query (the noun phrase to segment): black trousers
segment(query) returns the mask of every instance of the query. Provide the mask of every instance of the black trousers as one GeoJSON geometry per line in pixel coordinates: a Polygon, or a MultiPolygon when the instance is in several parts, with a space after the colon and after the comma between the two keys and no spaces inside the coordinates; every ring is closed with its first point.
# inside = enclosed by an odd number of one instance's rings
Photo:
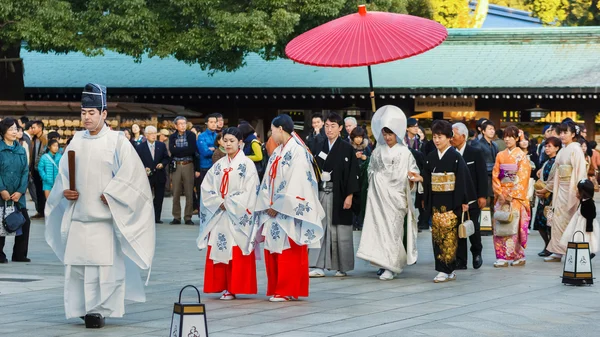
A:
{"type": "Polygon", "coordinates": [[[33,181],[35,186],[37,202],[35,204],[37,213],[44,216],[44,212],[46,200],[45,195],[43,191],[43,185],[41,177],[38,172],[35,168],[32,173],[33,181]]]}
{"type": "MultiPolygon", "coordinates": [[[[23,234],[15,237],[15,242],[13,248],[12,259],[17,260],[27,258],[28,250],[29,239],[30,229],[31,224],[29,216],[27,210],[22,210],[22,212],[26,220],[26,221],[22,228],[23,234]]],[[[2,260],[6,259],[6,255],[3,251],[5,243],[6,237],[0,237],[0,259],[2,260]]]]}
{"type": "Polygon", "coordinates": [[[161,216],[166,186],[165,182],[161,181],[155,177],[149,177],[150,186],[154,193],[153,204],[154,205],[155,219],[156,222],[161,220],[161,216]]]}
{"type": "MultiPolygon", "coordinates": [[[[477,207],[469,209],[470,219],[473,221],[475,230],[473,235],[468,238],[471,244],[470,252],[474,255],[472,256],[481,255],[483,247],[482,246],[480,226],[479,218],[482,211],[477,207]]],[[[456,261],[457,265],[466,265],[468,260],[467,251],[467,239],[459,239],[458,244],[456,261]]],[[[467,220],[466,217],[465,215],[465,220],[467,220]]]]}

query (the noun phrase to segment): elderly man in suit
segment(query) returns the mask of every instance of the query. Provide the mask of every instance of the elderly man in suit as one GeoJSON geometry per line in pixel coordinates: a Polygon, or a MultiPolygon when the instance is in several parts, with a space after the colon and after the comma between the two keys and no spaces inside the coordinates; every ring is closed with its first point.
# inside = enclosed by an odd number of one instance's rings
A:
{"type": "Polygon", "coordinates": [[[155,222],[162,225],[161,214],[165,191],[165,185],[167,178],[167,170],[170,160],[167,148],[164,143],[157,141],[157,129],[153,126],[147,126],[144,133],[146,140],[135,148],[138,153],[146,170],[151,188],[154,192],[154,200],[153,200],[155,216],[155,222]]]}
{"type": "MultiPolygon", "coordinates": [[[[486,200],[488,193],[488,181],[487,176],[486,163],[481,151],[467,144],[468,134],[468,128],[462,123],[457,123],[453,125],[453,137],[450,142],[462,156],[468,168],[476,195],[469,196],[469,210],[470,218],[474,223],[475,230],[474,234],[469,237],[471,244],[471,251],[473,255],[473,268],[479,269],[483,262],[481,254],[482,248],[479,217],[481,213],[481,209],[486,206],[486,200]]],[[[456,260],[456,269],[467,269],[467,244],[466,239],[459,239],[456,260]]]]}

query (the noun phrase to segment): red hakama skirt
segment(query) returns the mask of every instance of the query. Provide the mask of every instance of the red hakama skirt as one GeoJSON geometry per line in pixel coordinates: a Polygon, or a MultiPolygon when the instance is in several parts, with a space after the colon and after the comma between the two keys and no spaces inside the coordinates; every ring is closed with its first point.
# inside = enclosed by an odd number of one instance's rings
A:
{"type": "Polygon", "coordinates": [[[210,258],[211,246],[208,246],[206,257],[204,280],[204,293],[219,293],[226,290],[234,295],[241,294],[257,294],[256,262],[254,250],[248,255],[244,255],[237,245],[233,247],[232,258],[228,264],[219,263],[215,264],[210,258]]]}
{"type": "Polygon", "coordinates": [[[293,240],[289,239],[290,245],[289,249],[283,250],[281,254],[271,252],[265,249],[264,251],[267,277],[268,281],[267,288],[267,296],[280,295],[278,296],[305,297],[309,296],[309,274],[308,249],[306,245],[297,245],[293,240]]]}

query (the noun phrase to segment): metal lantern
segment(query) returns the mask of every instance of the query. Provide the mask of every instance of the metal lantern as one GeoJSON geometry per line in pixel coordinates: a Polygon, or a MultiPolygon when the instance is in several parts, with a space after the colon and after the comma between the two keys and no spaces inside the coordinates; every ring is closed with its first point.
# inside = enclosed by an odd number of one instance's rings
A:
{"type": "Polygon", "coordinates": [[[200,294],[199,290],[194,285],[187,285],[181,289],[178,302],[174,303],[174,306],[170,333],[169,337],[208,337],[207,321],[206,316],[205,305],[201,303],[200,294]],[[181,296],[184,290],[189,287],[190,287],[196,290],[198,297],[198,303],[182,303],[181,296]]]}
{"type": "Polygon", "coordinates": [[[569,242],[567,246],[567,250],[565,258],[563,274],[562,279],[564,284],[580,285],[593,284],[592,267],[588,242],[584,242],[585,238],[584,233],[580,231],[576,231],[573,235],[573,242],[569,242]],[[580,232],[583,238],[582,242],[575,242],[575,236],[580,232]]]}

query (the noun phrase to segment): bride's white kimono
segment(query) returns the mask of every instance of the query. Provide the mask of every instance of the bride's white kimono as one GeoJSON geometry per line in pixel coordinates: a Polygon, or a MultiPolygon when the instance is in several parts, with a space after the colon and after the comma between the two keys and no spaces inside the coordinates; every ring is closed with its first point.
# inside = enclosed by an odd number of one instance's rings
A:
{"type": "Polygon", "coordinates": [[[83,316],[89,313],[98,313],[105,317],[123,317],[125,299],[142,302],[146,299],[138,268],[149,269],[152,263],[155,247],[155,228],[152,195],[144,167],[133,147],[126,139],[122,132],[111,131],[106,125],[97,135],[90,135],[88,131],[77,132],[64,152],[75,151],[76,165],[76,189],[80,195],[77,201],[70,201],[63,197],[63,191],[69,188],[68,155],[63,157],[59,165],[59,173],[46,204],[46,225],[45,234],[46,240],[57,256],[65,265],[65,290],[64,297],[66,317],[71,318],[83,316]],[[101,201],[102,194],[106,198],[108,206],[101,201]]]}
{"type": "Polygon", "coordinates": [[[201,187],[200,210],[200,234],[197,240],[198,249],[204,249],[208,246],[212,247],[209,258],[216,263],[228,264],[231,259],[234,246],[238,246],[244,255],[251,254],[253,247],[251,238],[254,222],[254,209],[257,193],[260,183],[255,164],[240,150],[231,161],[227,155],[214,164],[205,177],[201,187]],[[226,212],[220,209],[221,204],[225,205],[226,212]]]}
{"type": "Polygon", "coordinates": [[[363,229],[357,257],[370,262],[379,267],[390,270],[395,273],[400,273],[407,264],[414,264],[417,259],[416,241],[418,232],[416,214],[412,197],[408,172],[420,173],[415,160],[409,149],[404,144],[396,144],[391,148],[385,143],[380,143],[372,154],[368,170],[369,185],[363,229]],[[404,225],[405,217],[407,217],[407,229],[405,234],[404,225]],[[403,242],[403,238],[406,234],[407,248],[403,242]]]}

